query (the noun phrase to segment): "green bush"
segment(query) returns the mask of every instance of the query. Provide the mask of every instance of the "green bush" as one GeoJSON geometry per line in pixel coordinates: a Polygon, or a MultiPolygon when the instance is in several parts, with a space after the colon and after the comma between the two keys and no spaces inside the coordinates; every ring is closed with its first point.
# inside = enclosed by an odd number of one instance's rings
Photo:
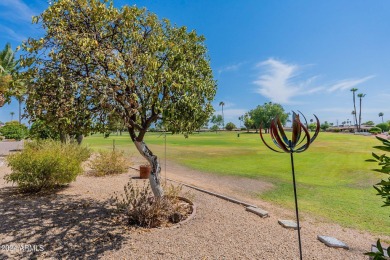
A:
{"type": "Polygon", "coordinates": [[[381,123],[379,124],[378,124],[375,126],[379,128],[383,131],[381,132],[385,132],[389,131],[389,124],[385,123],[381,123]]]}
{"type": "Polygon", "coordinates": [[[4,136],[7,139],[14,139],[19,140],[23,139],[27,136],[28,132],[28,131],[27,127],[23,124],[21,124],[17,121],[6,122],[5,125],[1,128],[0,129],[0,134],[4,136]]]}
{"type": "Polygon", "coordinates": [[[225,127],[226,130],[231,131],[237,127],[233,124],[235,123],[229,122],[228,122],[225,127]]]}
{"type": "Polygon", "coordinates": [[[93,175],[98,176],[102,176],[115,174],[119,174],[127,172],[129,166],[130,166],[129,162],[125,159],[123,151],[112,150],[114,151],[99,151],[98,155],[91,161],[89,165],[92,171],[93,175]]]}
{"type": "Polygon", "coordinates": [[[375,134],[377,134],[382,133],[382,129],[378,127],[374,127],[370,128],[369,132],[375,134]]]}
{"type": "MultiPolygon", "coordinates": [[[[381,179],[381,182],[377,183],[374,187],[378,193],[376,194],[385,200],[383,206],[390,206],[390,177],[386,180],[381,179]]],[[[379,155],[373,152],[372,155],[375,158],[373,159],[366,160],[369,161],[377,162],[381,169],[376,169],[374,170],[385,174],[390,175],[390,157],[385,154],[379,155]]],[[[384,249],[381,244],[379,238],[376,246],[378,250],[376,253],[370,252],[364,254],[373,257],[373,259],[386,259],[384,252],[387,251],[390,256],[390,247],[384,249]]],[[[390,141],[379,137],[375,137],[382,142],[383,146],[375,146],[373,147],[382,151],[390,152],[390,141]]]]}
{"type": "Polygon", "coordinates": [[[19,189],[23,192],[37,192],[41,190],[48,190],[71,182],[75,180],[78,174],[82,173],[81,163],[89,158],[90,154],[89,149],[72,144],[62,144],[59,142],[49,140],[43,141],[35,141],[25,143],[25,147],[22,152],[13,154],[8,156],[7,160],[12,172],[3,178],[8,182],[12,182],[17,184],[19,189]]]}

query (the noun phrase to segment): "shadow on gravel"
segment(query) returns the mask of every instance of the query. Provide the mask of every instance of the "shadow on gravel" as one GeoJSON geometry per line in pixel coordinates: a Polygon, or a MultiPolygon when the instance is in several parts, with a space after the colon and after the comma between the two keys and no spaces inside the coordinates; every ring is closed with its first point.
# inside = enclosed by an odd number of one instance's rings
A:
{"type": "Polygon", "coordinates": [[[2,249],[0,253],[0,259],[15,258],[23,258],[30,259],[52,257],[62,259],[95,259],[104,252],[110,250],[117,250],[121,248],[124,241],[123,232],[123,226],[114,222],[115,216],[109,208],[107,202],[101,202],[90,199],[84,199],[76,196],[52,194],[44,195],[29,195],[19,194],[16,188],[7,187],[0,189],[0,238],[2,249]]]}

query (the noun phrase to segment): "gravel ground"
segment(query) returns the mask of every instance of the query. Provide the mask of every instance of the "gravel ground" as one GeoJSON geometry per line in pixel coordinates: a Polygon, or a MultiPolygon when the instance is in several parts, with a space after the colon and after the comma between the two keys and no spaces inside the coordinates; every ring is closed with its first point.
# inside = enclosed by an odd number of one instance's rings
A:
{"type": "MultiPolygon", "coordinates": [[[[270,217],[264,219],[246,211],[244,207],[200,192],[184,188],[191,193],[192,199],[197,206],[197,213],[194,219],[177,228],[166,228],[149,230],[127,227],[117,221],[109,208],[108,201],[115,191],[121,192],[128,179],[138,176],[138,172],[130,168],[128,173],[116,176],[102,177],[79,176],[75,182],[65,189],[51,195],[29,196],[17,194],[15,188],[3,181],[3,176],[11,170],[4,165],[0,167],[0,238],[1,244],[0,259],[85,259],[271,259],[299,259],[296,231],[284,229],[277,223],[278,219],[294,219],[294,212],[256,199],[254,194],[272,188],[271,184],[264,182],[231,177],[220,177],[187,169],[169,162],[167,168],[166,177],[234,197],[259,206],[270,213],[270,217]]],[[[312,216],[302,215],[303,259],[368,259],[363,255],[378,238],[365,232],[344,228],[332,223],[327,223],[312,216]],[[333,236],[349,245],[350,250],[329,248],[317,240],[317,235],[333,236]]],[[[135,168],[144,161],[137,157],[133,159],[135,168]]],[[[161,175],[165,177],[164,167],[161,175]]],[[[134,180],[141,184],[143,180],[134,180]]],[[[390,237],[381,237],[389,240],[390,237]]]]}

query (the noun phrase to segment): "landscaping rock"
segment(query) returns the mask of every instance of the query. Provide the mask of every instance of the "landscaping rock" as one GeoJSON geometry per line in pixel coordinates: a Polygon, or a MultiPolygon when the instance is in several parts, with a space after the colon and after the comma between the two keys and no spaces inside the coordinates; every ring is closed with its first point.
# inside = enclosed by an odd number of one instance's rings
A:
{"type": "Polygon", "coordinates": [[[254,207],[249,206],[251,207],[246,207],[246,210],[255,214],[263,218],[268,217],[269,217],[268,212],[260,208],[254,207]]]}
{"type": "Polygon", "coordinates": [[[339,248],[343,248],[348,250],[349,248],[350,247],[341,241],[335,238],[331,237],[318,235],[317,237],[319,241],[320,241],[326,245],[330,247],[339,248]]]}
{"type": "Polygon", "coordinates": [[[293,229],[297,230],[298,228],[297,223],[295,221],[291,220],[278,220],[278,223],[285,228],[292,229],[293,229]]]}
{"type": "MultiPolygon", "coordinates": [[[[378,247],[377,249],[376,245],[372,245],[371,248],[371,252],[377,253],[378,251],[379,253],[378,247]]],[[[384,250],[384,255],[385,259],[390,259],[389,255],[387,254],[387,250],[384,250]]],[[[372,257],[368,258],[371,259],[375,259],[372,257]]]]}

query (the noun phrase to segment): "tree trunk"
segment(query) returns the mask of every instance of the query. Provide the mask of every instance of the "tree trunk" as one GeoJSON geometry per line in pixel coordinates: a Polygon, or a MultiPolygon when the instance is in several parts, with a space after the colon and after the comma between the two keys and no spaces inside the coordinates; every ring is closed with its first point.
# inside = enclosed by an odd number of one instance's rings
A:
{"type": "Polygon", "coordinates": [[[69,134],[64,133],[60,133],[60,139],[61,143],[66,144],[70,142],[70,138],[69,134]]]}
{"type": "Polygon", "coordinates": [[[356,110],[356,105],[355,92],[353,92],[353,96],[354,110],[354,115],[357,132],[358,130],[359,132],[358,125],[356,110]]]}
{"type": "Polygon", "coordinates": [[[78,145],[81,145],[83,139],[83,135],[82,134],[78,134],[76,137],[76,138],[78,145]]]}
{"type": "Polygon", "coordinates": [[[149,177],[150,184],[154,195],[156,197],[160,197],[164,196],[164,194],[160,181],[160,176],[161,168],[157,158],[150,150],[143,141],[140,142],[135,140],[133,141],[137,149],[144,158],[147,159],[151,166],[151,173],[149,177]]]}

